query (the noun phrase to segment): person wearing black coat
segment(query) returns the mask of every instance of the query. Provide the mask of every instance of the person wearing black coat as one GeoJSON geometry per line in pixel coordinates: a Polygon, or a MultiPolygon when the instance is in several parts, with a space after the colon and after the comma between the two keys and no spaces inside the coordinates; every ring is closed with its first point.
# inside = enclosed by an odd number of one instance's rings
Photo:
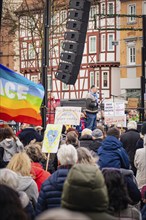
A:
{"type": "Polygon", "coordinates": [[[89,149],[89,146],[93,143],[92,134],[92,130],[91,130],[87,128],[86,128],[82,131],[81,136],[79,140],[80,142],[80,147],[84,147],[89,149]]]}
{"type": "Polygon", "coordinates": [[[140,138],[137,142],[136,145],[136,149],[139,149],[144,147],[144,143],[143,138],[146,133],[146,123],[145,121],[142,125],[141,129],[141,133],[140,138]]]}
{"type": "Polygon", "coordinates": [[[68,174],[71,167],[76,163],[77,163],[78,158],[77,154],[77,150],[71,145],[62,145],[58,151],[57,155],[60,166],[59,165],[58,170],[53,173],[52,176],[47,179],[42,185],[38,199],[36,207],[36,215],[38,215],[44,211],[48,209],[50,209],[60,207],[61,203],[61,197],[63,189],[63,186],[68,174]]]}
{"type": "Polygon", "coordinates": [[[136,150],[136,146],[138,139],[139,141],[140,135],[137,129],[137,123],[134,121],[130,121],[128,124],[127,128],[128,128],[127,132],[121,135],[120,140],[123,144],[123,146],[127,152],[128,154],[131,166],[132,171],[133,170],[135,176],[136,174],[136,169],[134,165],[134,158],[136,150]]]}
{"type": "Polygon", "coordinates": [[[85,136],[81,136],[80,141],[80,147],[84,147],[89,149],[89,146],[93,143],[92,136],[90,135],[83,135],[85,136]]]}
{"type": "Polygon", "coordinates": [[[27,124],[27,127],[22,130],[18,137],[19,137],[20,141],[22,142],[24,146],[28,145],[32,140],[36,140],[36,142],[42,142],[43,140],[43,136],[38,133],[33,126],[34,125],[31,125],[27,124]]]}
{"type": "Polygon", "coordinates": [[[103,132],[101,130],[97,128],[98,129],[95,129],[92,133],[92,140],[93,140],[91,144],[89,146],[89,150],[90,150],[96,153],[97,155],[97,151],[101,145],[103,140],[103,132]]]}

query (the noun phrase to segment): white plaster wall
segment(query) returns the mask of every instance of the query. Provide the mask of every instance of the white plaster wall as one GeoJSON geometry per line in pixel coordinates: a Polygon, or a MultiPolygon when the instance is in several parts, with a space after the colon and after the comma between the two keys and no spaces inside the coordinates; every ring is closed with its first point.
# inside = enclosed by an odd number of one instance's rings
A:
{"type": "Polygon", "coordinates": [[[121,91],[120,86],[120,69],[118,68],[112,68],[111,75],[111,94],[115,96],[116,96],[120,95],[121,91]]]}
{"type": "Polygon", "coordinates": [[[107,53],[107,61],[111,61],[114,62],[114,53],[107,53]]]}
{"type": "Polygon", "coordinates": [[[121,90],[126,89],[140,89],[140,78],[121,78],[120,82],[121,90]]]}

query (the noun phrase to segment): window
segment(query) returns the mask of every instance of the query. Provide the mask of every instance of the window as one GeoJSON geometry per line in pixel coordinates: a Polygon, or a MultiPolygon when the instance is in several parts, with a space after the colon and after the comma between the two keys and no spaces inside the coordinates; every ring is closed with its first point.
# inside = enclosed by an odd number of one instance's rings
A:
{"type": "Polygon", "coordinates": [[[63,47],[62,49],[64,41],[65,40],[61,40],[59,41],[60,45],[60,54],[63,50],[63,47]]]}
{"type": "Polygon", "coordinates": [[[21,49],[21,59],[23,60],[27,60],[27,49],[23,49],[22,51],[21,49]]]}
{"type": "Polygon", "coordinates": [[[27,48],[27,42],[22,42],[21,47],[23,48],[27,48]]]}
{"type": "Polygon", "coordinates": [[[90,72],[90,87],[95,84],[95,76],[94,72],[90,72]]]}
{"type": "Polygon", "coordinates": [[[31,81],[35,83],[38,83],[38,76],[34,75],[35,76],[31,76],[31,81]]]}
{"type": "Polygon", "coordinates": [[[113,34],[109,34],[108,37],[108,49],[109,51],[113,51],[114,49],[113,43],[114,39],[114,35],[113,34]]]}
{"type": "Polygon", "coordinates": [[[27,16],[22,16],[24,17],[20,17],[20,37],[23,37],[27,36],[27,16]]]}
{"type": "Polygon", "coordinates": [[[146,15],[146,2],[143,2],[143,15],[146,15]]]}
{"type": "Polygon", "coordinates": [[[132,16],[130,17],[128,17],[128,22],[131,23],[135,22],[136,21],[136,17],[133,15],[136,15],[136,4],[131,4],[133,5],[129,5],[128,8],[128,15],[132,16]]]}
{"type": "Polygon", "coordinates": [[[35,53],[34,46],[30,43],[28,46],[28,59],[35,59],[35,53]]]}
{"type": "Polygon", "coordinates": [[[128,63],[131,65],[136,63],[136,51],[135,46],[131,46],[133,47],[129,47],[128,50],[128,63]]]}
{"type": "Polygon", "coordinates": [[[60,19],[60,23],[64,23],[67,17],[67,12],[68,11],[65,10],[61,11],[60,19]]]}
{"type": "Polygon", "coordinates": [[[89,39],[89,52],[90,54],[95,53],[96,53],[96,36],[90,36],[89,39]]]}
{"type": "Polygon", "coordinates": [[[101,14],[104,15],[105,15],[105,3],[102,3],[101,6],[101,14]]]}
{"type": "Polygon", "coordinates": [[[109,15],[113,15],[114,13],[114,4],[112,3],[108,3],[108,13],[109,15]]]}
{"type": "Polygon", "coordinates": [[[36,26],[35,21],[35,17],[28,17],[28,29],[33,30],[35,30],[35,24],[36,26]]]}
{"type": "Polygon", "coordinates": [[[47,77],[47,81],[48,85],[47,83],[48,91],[50,91],[52,90],[52,77],[53,76],[49,75],[47,77]]]}
{"type": "Polygon", "coordinates": [[[97,14],[97,10],[96,6],[92,6],[90,10],[89,19],[92,20],[93,20],[95,15],[97,14]]]}
{"type": "Polygon", "coordinates": [[[101,37],[101,51],[105,51],[105,41],[106,43],[105,38],[105,34],[102,34],[101,37]]]}
{"type": "Polygon", "coordinates": [[[62,83],[62,90],[69,90],[69,85],[68,85],[64,83],[62,83]]]}
{"type": "Polygon", "coordinates": [[[100,86],[100,79],[99,72],[96,72],[96,83],[98,89],[100,86]]]}
{"type": "Polygon", "coordinates": [[[109,73],[107,72],[102,72],[102,88],[109,88],[109,73]]]}

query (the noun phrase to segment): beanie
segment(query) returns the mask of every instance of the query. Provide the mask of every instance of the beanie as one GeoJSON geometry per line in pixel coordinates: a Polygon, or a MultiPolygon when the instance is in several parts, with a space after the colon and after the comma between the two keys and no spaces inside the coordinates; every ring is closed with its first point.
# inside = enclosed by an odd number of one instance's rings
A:
{"type": "Polygon", "coordinates": [[[96,165],[84,164],[77,164],[72,167],[72,168],[69,173],[65,182],[62,196],[62,200],[61,204],[63,208],[67,208],[68,209],[77,211],[94,212],[101,212],[107,210],[108,206],[108,197],[107,188],[105,184],[104,178],[101,172],[97,166],[96,165]]]}
{"type": "Polygon", "coordinates": [[[99,129],[95,129],[94,131],[93,129],[92,136],[92,137],[96,138],[96,139],[104,137],[103,136],[103,132],[99,129]]]}

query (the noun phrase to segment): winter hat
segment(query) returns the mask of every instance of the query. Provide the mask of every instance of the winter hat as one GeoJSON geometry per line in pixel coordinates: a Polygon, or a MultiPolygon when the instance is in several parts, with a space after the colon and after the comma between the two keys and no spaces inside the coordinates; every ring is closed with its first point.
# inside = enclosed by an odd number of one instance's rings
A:
{"type": "Polygon", "coordinates": [[[105,184],[104,178],[101,172],[98,167],[94,165],[84,164],[75,164],[71,169],[68,175],[64,185],[61,204],[63,208],[67,208],[68,209],[77,211],[94,212],[102,212],[108,209],[108,197],[107,188],[105,184]]]}
{"type": "Polygon", "coordinates": [[[97,139],[100,138],[103,138],[103,132],[99,129],[95,129],[94,131],[93,129],[92,136],[93,137],[97,139]]]}
{"type": "Polygon", "coordinates": [[[142,125],[141,131],[142,135],[145,135],[146,133],[146,123],[145,121],[142,125]]]}

